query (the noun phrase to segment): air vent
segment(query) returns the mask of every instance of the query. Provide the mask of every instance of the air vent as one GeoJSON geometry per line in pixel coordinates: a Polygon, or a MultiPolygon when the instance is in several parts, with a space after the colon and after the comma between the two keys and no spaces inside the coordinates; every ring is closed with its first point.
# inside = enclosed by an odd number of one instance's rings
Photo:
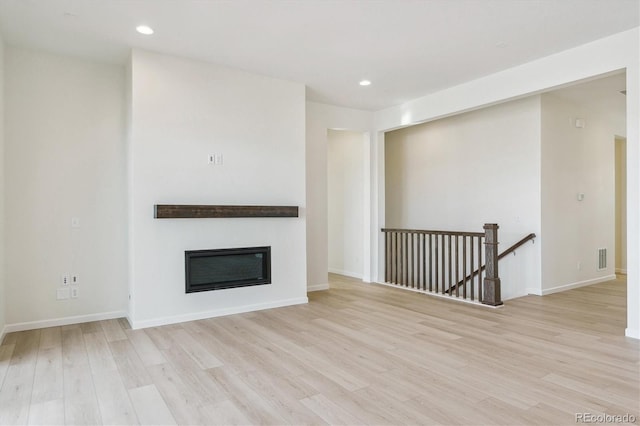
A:
{"type": "Polygon", "coordinates": [[[598,251],[598,270],[603,270],[607,268],[607,249],[605,248],[599,248],[598,251]]]}

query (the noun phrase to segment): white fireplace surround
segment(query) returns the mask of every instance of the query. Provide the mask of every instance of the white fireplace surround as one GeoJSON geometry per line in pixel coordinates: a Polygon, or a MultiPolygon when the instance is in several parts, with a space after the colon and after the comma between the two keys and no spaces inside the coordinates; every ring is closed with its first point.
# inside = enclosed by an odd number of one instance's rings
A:
{"type": "Polygon", "coordinates": [[[128,78],[130,96],[128,121],[129,267],[130,299],[128,317],[133,329],[296,304],[306,303],[305,174],[305,90],[303,85],[250,74],[199,62],[142,51],[133,50],[128,78]],[[271,246],[272,285],[267,285],[185,294],[184,251],[210,248],[271,246]],[[301,206],[300,218],[242,218],[154,219],[153,208],[156,204],[282,205],[301,206]],[[224,164],[211,166],[206,160],[210,153],[224,154],[224,164]]]}

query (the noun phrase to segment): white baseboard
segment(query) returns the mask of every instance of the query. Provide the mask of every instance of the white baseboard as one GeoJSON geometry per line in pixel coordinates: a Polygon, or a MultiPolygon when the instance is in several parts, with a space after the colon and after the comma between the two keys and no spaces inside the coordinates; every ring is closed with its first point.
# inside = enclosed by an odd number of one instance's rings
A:
{"type": "Polygon", "coordinates": [[[545,289],[540,290],[542,291],[537,290],[532,294],[541,295],[546,295],[573,289],[591,285],[616,279],[616,274],[606,276],[602,277],[568,284],[545,289]]]}
{"type": "Polygon", "coordinates": [[[627,273],[627,269],[616,268],[615,272],[618,274],[622,274],[626,275],[627,273]]]}
{"type": "Polygon", "coordinates": [[[630,338],[639,339],[640,339],[640,330],[638,329],[634,329],[627,327],[625,330],[625,336],[630,338]]]}
{"type": "Polygon", "coordinates": [[[504,307],[504,305],[495,306],[484,304],[478,301],[469,300],[460,298],[452,297],[433,292],[430,292],[413,288],[403,287],[390,283],[382,282],[374,282],[370,284],[376,284],[394,288],[398,289],[402,291],[411,291],[417,293],[423,294],[429,297],[439,298],[443,300],[451,301],[457,303],[464,303],[487,308],[496,309],[500,309],[504,307]]]}
{"type": "Polygon", "coordinates": [[[329,284],[327,283],[323,283],[325,284],[319,284],[311,285],[307,287],[307,292],[313,292],[318,291],[329,290],[330,288],[329,284]]]}
{"type": "Polygon", "coordinates": [[[127,314],[125,317],[125,318],[127,321],[130,327],[133,329],[133,321],[130,315],[131,314],[127,314]]]}
{"type": "Polygon", "coordinates": [[[126,312],[122,311],[112,311],[114,312],[109,312],[94,314],[75,316],[44,320],[9,324],[5,325],[2,335],[3,339],[6,333],[30,330],[67,325],[112,319],[121,318],[126,317],[126,312]]]}
{"type": "Polygon", "coordinates": [[[331,273],[350,277],[360,279],[364,276],[360,273],[353,272],[335,269],[333,268],[329,268],[328,272],[331,273]]]}
{"type": "Polygon", "coordinates": [[[503,303],[504,302],[522,297],[532,294],[529,289],[528,289],[521,293],[515,294],[514,294],[507,296],[506,297],[503,293],[501,296],[502,298],[503,303]]]}
{"type": "Polygon", "coordinates": [[[534,288],[528,288],[525,290],[527,295],[533,295],[542,296],[542,293],[540,289],[534,288]]]}
{"type": "Polygon", "coordinates": [[[136,321],[129,320],[132,329],[139,329],[185,322],[243,313],[275,308],[308,303],[308,297],[302,297],[298,298],[286,299],[272,302],[248,305],[231,308],[206,311],[166,317],[156,318],[148,320],[136,321]]]}

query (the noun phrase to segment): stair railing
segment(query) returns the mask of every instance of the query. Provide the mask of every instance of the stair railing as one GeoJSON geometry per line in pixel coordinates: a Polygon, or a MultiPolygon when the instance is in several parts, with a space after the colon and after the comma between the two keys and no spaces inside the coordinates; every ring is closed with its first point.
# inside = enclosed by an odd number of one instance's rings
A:
{"type": "Polygon", "coordinates": [[[402,229],[382,228],[385,238],[385,282],[399,287],[420,292],[496,306],[502,305],[501,294],[501,284],[498,272],[498,260],[513,252],[528,241],[534,239],[536,234],[530,234],[498,256],[498,224],[484,224],[484,232],[472,232],[402,229]]]}
{"type": "MultiPolygon", "coordinates": [[[[516,250],[529,241],[533,241],[536,237],[535,233],[531,233],[526,236],[498,255],[497,259],[498,261],[502,259],[511,253],[515,253],[516,250]]],[[[466,282],[470,280],[480,272],[486,270],[486,264],[484,264],[478,269],[477,269],[470,274],[466,276],[452,287],[452,291],[456,290],[459,286],[463,286],[466,282]]]]}

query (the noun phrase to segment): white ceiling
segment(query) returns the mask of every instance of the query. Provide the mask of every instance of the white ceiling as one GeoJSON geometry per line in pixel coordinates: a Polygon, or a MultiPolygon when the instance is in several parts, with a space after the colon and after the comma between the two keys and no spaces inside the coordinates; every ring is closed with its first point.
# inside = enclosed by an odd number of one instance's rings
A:
{"type": "Polygon", "coordinates": [[[377,110],[520,64],[640,25],[640,0],[214,0],[0,0],[0,27],[6,43],[123,64],[131,46],[203,60],[273,77],[304,83],[310,100],[362,109],[377,110]],[[137,34],[133,28],[142,23],[152,26],[157,33],[147,37],[137,34]],[[360,87],[357,82],[365,78],[374,82],[370,87],[360,87]]]}

